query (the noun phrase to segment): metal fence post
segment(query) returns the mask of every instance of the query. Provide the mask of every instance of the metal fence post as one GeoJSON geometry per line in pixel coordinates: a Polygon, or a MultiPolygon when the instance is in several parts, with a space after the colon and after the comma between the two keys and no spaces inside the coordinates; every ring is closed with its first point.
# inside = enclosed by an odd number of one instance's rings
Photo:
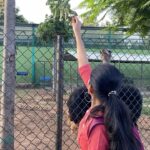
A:
{"type": "Polygon", "coordinates": [[[57,40],[56,57],[56,62],[57,60],[56,65],[57,65],[56,69],[57,67],[56,76],[56,94],[57,110],[57,125],[56,142],[56,150],[61,150],[62,148],[62,129],[63,113],[63,44],[62,46],[63,42],[63,38],[59,35],[57,35],[57,40]]]}
{"type": "Polygon", "coordinates": [[[32,28],[32,82],[34,85],[35,81],[35,26],[33,23],[32,28]]]}
{"type": "Polygon", "coordinates": [[[56,93],[56,76],[57,66],[56,62],[57,63],[56,57],[56,53],[57,49],[56,51],[57,47],[57,38],[55,38],[53,42],[54,46],[53,57],[52,62],[53,60],[52,65],[52,77],[53,75],[52,83],[52,87],[53,93],[56,93]]]}
{"type": "Polygon", "coordinates": [[[108,48],[111,49],[112,48],[111,45],[111,41],[112,43],[111,38],[112,38],[111,35],[111,29],[109,29],[108,38],[108,44],[109,42],[108,48]]]}
{"type": "Polygon", "coordinates": [[[14,150],[14,109],[15,89],[15,43],[15,0],[5,0],[4,21],[4,40],[3,59],[3,64],[2,83],[2,87],[1,106],[0,131],[0,149],[3,150],[14,150]]]}

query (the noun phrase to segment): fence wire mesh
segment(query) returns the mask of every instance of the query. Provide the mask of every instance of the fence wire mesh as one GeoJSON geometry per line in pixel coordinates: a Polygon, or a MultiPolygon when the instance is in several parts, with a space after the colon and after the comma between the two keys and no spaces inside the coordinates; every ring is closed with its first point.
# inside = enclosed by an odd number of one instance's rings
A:
{"type": "MultiPolygon", "coordinates": [[[[16,71],[15,75],[16,79],[15,98],[14,131],[14,150],[52,150],[56,149],[69,150],[78,150],[79,148],[77,142],[77,131],[71,132],[70,127],[73,129],[76,128],[68,118],[68,109],[67,107],[70,94],[78,87],[84,85],[77,72],[76,51],[75,41],[73,37],[68,42],[64,42],[62,46],[64,52],[62,58],[64,68],[63,75],[63,99],[59,100],[63,102],[62,135],[62,136],[58,141],[57,139],[61,130],[58,130],[58,115],[60,115],[59,109],[61,103],[59,103],[57,97],[58,89],[57,87],[58,83],[57,74],[61,71],[57,69],[56,65],[58,61],[56,55],[56,48],[52,42],[46,44],[41,42],[36,35],[37,25],[25,25],[23,26],[16,26],[15,36],[16,40],[16,71]],[[60,148],[56,146],[61,143],[60,148]]],[[[149,64],[150,62],[150,36],[142,38],[137,34],[128,37],[125,30],[121,29],[117,31],[112,31],[104,28],[84,27],[82,30],[82,38],[83,38],[89,59],[93,68],[98,64],[101,63],[100,51],[105,48],[111,49],[112,55],[111,63],[117,67],[126,77],[124,83],[129,85],[126,90],[120,90],[120,98],[125,101],[133,113],[133,118],[140,117],[137,122],[142,140],[144,144],[145,150],[150,150],[150,76],[149,78],[150,70],[149,64]],[[138,94],[136,95],[136,89],[132,90],[132,86],[134,86],[140,90],[143,98],[143,103],[138,94]]],[[[78,103],[74,103],[73,107],[74,108],[74,115],[80,120],[84,114],[86,109],[90,107],[90,101],[86,91],[84,89],[82,93],[80,90],[81,95],[87,100],[85,101],[82,100],[78,103]]],[[[3,43],[3,26],[0,26],[0,60],[1,64],[0,69],[0,74],[1,86],[3,87],[4,82],[1,77],[4,73],[2,65],[4,59],[3,50],[4,50],[3,43]]],[[[11,142],[8,136],[7,143],[11,142]]],[[[2,89],[0,92],[2,95],[2,89]]],[[[9,110],[9,107],[5,108],[9,110]]],[[[5,139],[1,139],[2,142],[5,139]]],[[[5,129],[1,129],[1,131],[5,129]]]]}

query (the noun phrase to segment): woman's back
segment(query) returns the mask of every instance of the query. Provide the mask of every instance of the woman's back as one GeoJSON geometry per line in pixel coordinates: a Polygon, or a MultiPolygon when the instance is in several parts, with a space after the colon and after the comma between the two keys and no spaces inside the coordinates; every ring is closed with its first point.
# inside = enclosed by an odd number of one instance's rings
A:
{"type": "MultiPolygon", "coordinates": [[[[78,132],[78,142],[80,145],[81,150],[87,150],[87,146],[89,150],[109,150],[109,137],[108,137],[106,128],[104,124],[104,118],[102,117],[92,118],[88,120],[87,119],[90,111],[88,109],[88,111],[83,119],[80,123],[80,124],[78,132]]],[[[134,126],[132,129],[132,133],[137,139],[141,144],[141,138],[140,140],[139,133],[137,127],[134,126]]],[[[142,144],[140,150],[144,150],[144,148],[142,144]]]]}
{"type": "Polygon", "coordinates": [[[108,150],[109,148],[109,142],[106,130],[106,128],[103,121],[104,121],[102,117],[98,119],[100,120],[96,122],[96,119],[94,118],[89,118],[90,112],[90,108],[86,113],[82,120],[81,121],[79,125],[78,136],[78,142],[80,146],[81,150],[108,150]],[[100,139],[100,143],[99,141],[100,139]]]}

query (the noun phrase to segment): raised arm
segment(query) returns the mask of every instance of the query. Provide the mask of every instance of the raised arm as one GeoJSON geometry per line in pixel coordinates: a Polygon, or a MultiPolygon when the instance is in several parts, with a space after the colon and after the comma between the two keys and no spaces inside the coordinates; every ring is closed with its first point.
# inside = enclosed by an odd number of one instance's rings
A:
{"type": "Polygon", "coordinates": [[[86,53],[86,52],[83,41],[81,37],[81,23],[77,16],[76,16],[72,18],[72,26],[74,33],[76,41],[77,49],[77,54],[78,66],[79,68],[89,63],[86,53]]]}

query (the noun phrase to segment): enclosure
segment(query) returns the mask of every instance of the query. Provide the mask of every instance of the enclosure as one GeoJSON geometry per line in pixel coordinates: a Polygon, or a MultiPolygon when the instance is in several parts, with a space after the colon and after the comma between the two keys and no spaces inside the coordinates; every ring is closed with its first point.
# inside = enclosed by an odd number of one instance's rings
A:
{"type": "MultiPolygon", "coordinates": [[[[15,100],[14,131],[14,140],[15,150],[52,150],[56,149],[69,150],[78,150],[79,148],[76,142],[76,133],[71,133],[70,129],[67,123],[67,113],[66,115],[67,108],[66,103],[71,92],[77,87],[83,84],[77,72],[76,49],[74,37],[70,38],[68,42],[60,41],[62,52],[60,56],[63,73],[62,75],[63,89],[60,89],[64,98],[58,99],[57,95],[59,88],[55,88],[59,86],[58,81],[55,77],[61,72],[56,66],[56,62],[60,61],[56,55],[56,49],[53,42],[45,43],[39,40],[36,34],[37,25],[33,24],[29,25],[17,25],[15,33],[16,37],[16,77],[15,100]],[[62,121],[60,125],[58,129],[58,121],[62,121]],[[63,113],[60,111],[63,107],[63,113]],[[62,116],[62,120],[58,120],[62,116]]],[[[107,28],[89,27],[82,27],[82,37],[84,41],[88,56],[93,68],[97,64],[101,63],[100,56],[100,49],[107,48],[112,51],[112,64],[116,66],[121,72],[125,74],[128,84],[132,84],[139,88],[143,96],[143,105],[142,114],[138,122],[139,129],[145,149],[146,150],[150,150],[150,64],[150,36],[143,38],[136,34],[130,36],[126,34],[126,28],[121,28],[117,30],[111,30],[107,28]]],[[[3,26],[0,26],[0,59],[1,63],[0,70],[0,74],[1,86],[3,83],[1,76],[3,75],[2,65],[4,56],[3,55],[3,31],[3,26]]],[[[8,143],[12,140],[8,137],[7,141],[8,143]]]]}

